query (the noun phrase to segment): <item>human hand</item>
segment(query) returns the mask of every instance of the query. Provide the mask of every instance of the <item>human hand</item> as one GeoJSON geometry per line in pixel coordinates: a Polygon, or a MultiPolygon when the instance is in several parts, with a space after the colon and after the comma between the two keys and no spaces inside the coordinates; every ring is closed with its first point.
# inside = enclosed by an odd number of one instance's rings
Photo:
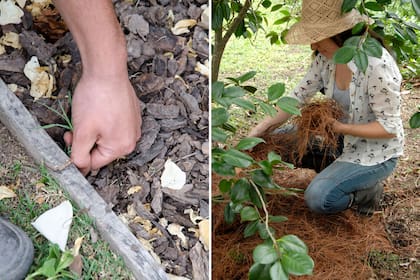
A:
{"type": "Polygon", "coordinates": [[[126,74],[119,77],[90,77],[83,74],[79,82],[73,95],[72,106],[72,110],[73,132],[65,132],[64,139],[66,144],[72,146],[71,160],[85,176],[92,170],[96,170],[108,164],[114,160],[127,154],[134,150],[136,143],[140,137],[141,133],[141,118],[140,105],[133,88],[126,74]]]}

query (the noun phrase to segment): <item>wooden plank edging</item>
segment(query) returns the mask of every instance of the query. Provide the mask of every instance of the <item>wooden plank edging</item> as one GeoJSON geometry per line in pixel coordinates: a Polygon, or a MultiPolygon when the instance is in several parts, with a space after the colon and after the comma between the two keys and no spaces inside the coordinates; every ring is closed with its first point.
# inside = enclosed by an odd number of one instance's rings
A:
{"type": "MultiPolygon", "coordinates": [[[[89,216],[94,220],[95,224],[103,239],[108,242],[113,250],[123,258],[127,266],[133,273],[136,279],[165,280],[168,278],[162,267],[157,263],[144,247],[129,230],[125,224],[118,218],[74,165],[70,165],[61,171],[49,170],[49,173],[58,181],[60,185],[78,205],[82,209],[86,209],[89,216]]],[[[68,160],[67,156],[40,126],[40,125],[33,117],[16,96],[9,89],[0,77],[0,120],[18,140],[24,147],[30,156],[32,156],[37,163],[44,163],[48,166],[64,166],[68,160]]]]}

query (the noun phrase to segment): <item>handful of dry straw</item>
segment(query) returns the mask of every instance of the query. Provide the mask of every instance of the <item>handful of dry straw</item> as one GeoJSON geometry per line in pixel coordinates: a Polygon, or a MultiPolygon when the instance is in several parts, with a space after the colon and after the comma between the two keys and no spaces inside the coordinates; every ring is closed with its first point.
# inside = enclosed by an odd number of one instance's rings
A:
{"type": "Polygon", "coordinates": [[[331,99],[316,100],[304,106],[301,110],[301,116],[294,116],[291,121],[297,128],[296,132],[281,134],[272,134],[271,131],[261,137],[267,142],[260,144],[254,148],[252,155],[257,159],[264,159],[270,151],[274,151],[282,156],[283,160],[299,165],[303,157],[310,149],[314,148],[314,139],[317,139],[316,143],[317,149],[325,151],[325,155],[331,150],[336,150],[338,147],[338,135],[333,132],[331,118],[339,120],[344,116],[343,110],[338,103],[331,99]]]}

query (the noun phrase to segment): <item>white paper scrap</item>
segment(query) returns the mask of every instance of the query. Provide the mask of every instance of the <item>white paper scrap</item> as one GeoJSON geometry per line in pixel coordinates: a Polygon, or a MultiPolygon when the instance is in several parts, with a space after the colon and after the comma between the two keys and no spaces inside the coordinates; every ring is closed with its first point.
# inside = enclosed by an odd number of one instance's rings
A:
{"type": "Polygon", "coordinates": [[[162,187],[169,188],[177,190],[181,189],[185,184],[186,182],[186,173],[181,170],[175,163],[170,160],[172,159],[168,159],[165,163],[164,168],[164,170],[161,177],[161,183],[162,187]]]}
{"type": "Polygon", "coordinates": [[[63,202],[59,205],[45,212],[35,220],[32,224],[44,237],[54,244],[58,244],[59,248],[64,252],[67,241],[73,214],[73,209],[71,204],[68,200],[63,202]]]}

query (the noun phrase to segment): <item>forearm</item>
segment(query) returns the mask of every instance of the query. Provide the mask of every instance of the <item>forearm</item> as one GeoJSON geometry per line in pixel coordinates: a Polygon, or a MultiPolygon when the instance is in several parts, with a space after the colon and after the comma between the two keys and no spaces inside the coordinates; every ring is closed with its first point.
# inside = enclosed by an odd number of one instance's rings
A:
{"type": "Polygon", "coordinates": [[[340,133],[346,135],[350,135],[358,137],[369,138],[393,138],[396,136],[393,134],[391,134],[386,131],[381,124],[377,121],[365,124],[346,124],[336,121],[334,124],[334,128],[335,132],[340,133]]]}
{"type": "Polygon", "coordinates": [[[55,5],[64,19],[78,46],[81,55],[83,66],[83,74],[89,76],[99,76],[104,77],[124,74],[127,75],[127,69],[126,62],[127,58],[125,38],[117,20],[111,0],[54,0],[55,5]]]}
{"type": "Polygon", "coordinates": [[[259,137],[263,135],[264,133],[269,131],[274,128],[279,126],[285,122],[291,115],[287,113],[280,109],[279,110],[276,116],[272,117],[268,117],[266,118],[253,128],[249,134],[250,137],[259,137]]]}

